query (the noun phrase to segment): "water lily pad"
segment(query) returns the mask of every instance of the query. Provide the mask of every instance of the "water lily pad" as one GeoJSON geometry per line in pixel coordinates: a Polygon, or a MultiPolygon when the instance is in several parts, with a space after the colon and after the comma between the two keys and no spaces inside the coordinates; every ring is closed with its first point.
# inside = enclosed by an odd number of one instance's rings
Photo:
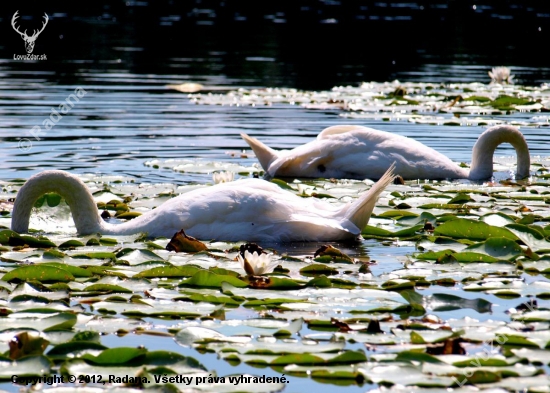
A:
{"type": "Polygon", "coordinates": [[[42,355],[44,351],[49,344],[49,342],[38,334],[26,331],[15,335],[9,342],[10,351],[9,352],[9,358],[15,360],[27,356],[37,356],[42,355]]]}
{"type": "Polygon", "coordinates": [[[111,348],[103,350],[100,354],[96,356],[89,354],[84,354],[81,358],[92,364],[97,365],[110,366],[123,365],[127,364],[132,361],[135,361],[140,358],[145,358],[147,350],[143,348],[111,348]]]}
{"type": "Polygon", "coordinates": [[[205,342],[217,342],[240,343],[248,343],[253,339],[249,336],[227,336],[214,330],[201,327],[186,327],[178,332],[175,337],[176,342],[184,346],[192,346],[193,344],[205,342]]]}
{"type": "Polygon", "coordinates": [[[130,265],[134,265],[150,261],[164,261],[164,259],[153,252],[149,250],[145,249],[138,249],[126,248],[116,253],[116,258],[122,260],[127,261],[130,265]]]}
{"type": "Polygon", "coordinates": [[[305,276],[326,275],[333,275],[338,273],[338,270],[323,264],[312,264],[300,269],[300,273],[305,276]]]}
{"type": "Polygon", "coordinates": [[[23,311],[21,312],[13,313],[4,318],[0,318],[0,331],[8,329],[18,329],[25,328],[34,329],[42,331],[63,330],[72,328],[75,324],[77,320],[76,315],[67,312],[55,313],[50,312],[46,313],[23,311]]]}
{"type": "Polygon", "coordinates": [[[196,266],[188,265],[184,266],[165,266],[157,267],[145,270],[135,275],[134,277],[139,278],[144,278],[167,277],[190,277],[202,269],[196,266]]]}
{"type": "Polygon", "coordinates": [[[524,242],[531,249],[536,252],[550,252],[550,242],[546,241],[543,233],[539,230],[535,228],[520,224],[510,224],[505,227],[507,229],[524,242]]]}
{"type": "Polygon", "coordinates": [[[489,225],[483,222],[460,218],[445,222],[434,230],[435,235],[447,236],[455,238],[462,238],[476,240],[485,240],[491,237],[501,237],[515,241],[517,237],[506,229],[489,225]]]}
{"type": "Polygon", "coordinates": [[[50,374],[51,370],[51,364],[48,358],[44,356],[30,356],[14,361],[0,359],[0,379],[10,379],[15,375],[23,377],[24,376],[41,376],[50,374]]]}
{"type": "Polygon", "coordinates": [[[67,282],[72,281],[76,278],[67,270],[53,266],[48,266],[43,264],[43,265],[24,266],[14,269],[7,273],[1,279],[8,282],[15,281],[32,281],[34,280],[44,282],[49,282],[53,281],[60,282],[67,282]]]}
{"type": "Polygon", "coordinates": [[[219,275],[206,270],[200,270],[194,274],[190,279],[182,280],[180,286],[215,287],[220,288],[224,282],[237,287],[246,287],[247,283],[233,276],[229,275],[219,275]]]}
{"type": "Polygon", "coordinates": [[[468,251],[485,254],[499,259],[512,260],[525,253],[523,250],[515,241],[506,238],[494,237],[490,237],[484,242],[478,243],[467,247],[464,251],[468,251]]]}

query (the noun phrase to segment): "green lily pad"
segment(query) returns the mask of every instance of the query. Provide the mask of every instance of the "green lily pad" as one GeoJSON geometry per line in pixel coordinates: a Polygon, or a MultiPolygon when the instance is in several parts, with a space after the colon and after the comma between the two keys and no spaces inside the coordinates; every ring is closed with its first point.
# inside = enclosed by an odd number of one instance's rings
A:
{"type": "Polygon", "coordinates": [[[501,237],[515,241],[518,238],[508,230],[500,227],[491,226],[483,222],[460,218],[458,218],[446,222],[435,228],[434,235],[447,236],[455,238],[460,238],[476,240],[485,240],[491,237],[501,237]]]}
{"type": "Polygon", "coordinates": [[[3,276],[2,280],[7,282],[16,281],[34,281],[49,282],[53,281],[60,282],[67,282],[72,281],[76,278],[67,270],[53,266],[43,265],[24,266],[14,269],[3,276]]]}
{"type": "Polygon", "coordinates": [[[145,278],[168,277],[191,277],[199,271],[204,270],[196,266],[188,265],[184,266],[164,266],[156,267],[151,269],[145,270],[135,275],[134,277],[139,278],[145,278]]]}
{"type": "Polygon", "coordinates": [[[300,273],[305,276],[326,275],[331,275],[338,274],[338,270],[328,266],[324,264],[312,264],[300,269],[300,273]]]}
{"type": "Polygon", "coordinates": [[[30,356],[14,361],[4,359],[0,359],[0,379],[5,380],[11,380],[14,375],[21,377],[28,376],[45,376],[50,374],[51,370],[51,361],[45,356],[42,355],[38,356],[30,356]]]}
{"type": "Polygon", "coordinates": [[[536,252],[542,252],[540,251],[550,252],[550,242],[546,241],[546,240],[542,231],[535,228],[520,224],[510,224],[505,227],[511,232],[518,238],[522,241],[530,248],[536,252]]]}
{"type": "Polygon", "coordinates": [[[477,253],[480,253],[488,255],[498,259],[512,260],[525,253],[523,250],[515,241],[506,238],[496,237],[491,237],[484,242],[475,244],[467,247],[465,250],[477,253]]]}
{"type": "Polygon", "coordinates": [[[196,286],[200,287],[221,288],[222,284],[225,282],[232,285],[236,287],[246,287],[247,283],[233,276],[229,275],[219,275],[209,271],[205,270],[200,270],[191,277],[181,282],[180,286],[196,286]]]}
{"type": "Polygon", "coordinates": [[[147,350],[143,348],[120,348],[111,348],[103,350],[100,354],[96,356],[89,354],[84,354],[81,358],[92,364],[105,366],[124,365],[128,364],[133,361],[144,359],[147,350]]]}

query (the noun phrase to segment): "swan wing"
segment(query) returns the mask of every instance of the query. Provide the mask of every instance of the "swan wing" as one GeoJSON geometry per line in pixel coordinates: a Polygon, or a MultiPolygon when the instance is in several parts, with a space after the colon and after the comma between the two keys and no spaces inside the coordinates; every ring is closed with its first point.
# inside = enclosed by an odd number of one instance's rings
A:
{"type": "Polygon", "coordinates": [[[335,126],[327,127],[322,131],[318,134],[317,139],[319,140],[328,138],[332,135],[336,135],[354,131],[365,131],[367,132],[372,131],[376,132],[378,131],[371,128],[355,125],[337,125],[335,126]]]}
{"type": "Polygon", "coordinates": [[[155,210],[158,221],[157,225],[160,233],[183,229],[190,235],[202,239],[244,240],[251,241],[321,241],[345,239],[356,235],[341,225],[336,217],[340,207],[312,198],[302,198],[267,181],[259,179],[246,179],[191,191],[169,201],[155,210]],[[182,210],[186,211],[184,221],[178,221],[182,210]]]}
{"type": "Polygon", "coordinates": [[[324,177],[365,179],[363,178],[380,179],[392,163],[396,163],[395,173],[407,179],[426,178],[430,179],[445,178],[460,178],[467,177],[468,173],[445,156],[431,148],[413,139],[398,135],[361,126],[334,126],[323,130],[316,140],[296,148],[281,156],[270,165],[269,171],[270,175],[302,177],[324,177]]]}

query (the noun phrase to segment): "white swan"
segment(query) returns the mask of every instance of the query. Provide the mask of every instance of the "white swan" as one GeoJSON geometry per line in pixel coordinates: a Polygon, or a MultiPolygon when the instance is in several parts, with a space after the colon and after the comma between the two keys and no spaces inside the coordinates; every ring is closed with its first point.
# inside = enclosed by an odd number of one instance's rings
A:
{"type": "Polygon", "coordinates": [[[490,128],[481,134],[473,148],[471,170],[462,168],[440,153],[411,138],[356,125],[340,125],[327,128],[318,135],[316,140],[288,151],[278,152],[268,147],[256,139],[244,134],[240,134],[253,150],[268,176],[343,178],[362,179],[368,178],[375,179],[380,178],[388,166],[395,162],[396,166],[395,172],[405,179],[452,179],[465,178],[473,180],[489,179],[493,174],[493,154],[499,144],[508,142],[515,148],[517,156],[517,177],[522,178],[529,176],[530,162],[528,146],[521,132],[516,127],[505,125],[498,125],[490,128]]]}
{"type": "Polygon", "coordinates": [[[356,238],[369,220],[378,197],[385,187],[394,180],[392,165],[382,178],[356,200],[343,206],[337,206],[315,198],[302,198],[267,181],[260,179],[246,179],[194,190],[167,201],[162,205],[130,221],[120,224],[106,223],[100,216],[92,195],[86,185],[77,177],[67,172],[54,170],[42,172],[31,177],[18,192],[12,214],[12,230],[20,233],[28,231],[31,210],[36,200],[45,193],[54,192],[64,197],[70,208],[77,231],[81,235],[95,233],[111,235],[124,235],[145,232],[152,237],[171,236],[182,229],[188,234],[199,239],[214,239],[232,241],[244,240],[273,242],[296,241],[337,241],[356,238]]]}

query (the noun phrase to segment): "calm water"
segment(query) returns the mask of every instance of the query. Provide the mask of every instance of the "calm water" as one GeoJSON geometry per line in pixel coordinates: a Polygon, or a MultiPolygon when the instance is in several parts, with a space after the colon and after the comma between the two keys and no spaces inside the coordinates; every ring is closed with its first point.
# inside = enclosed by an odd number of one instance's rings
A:
{"type": "MultiPolygon", "coordinates": [[[[103,73],[83,72],[79,74],[79,83],[71,85],[54,83],[51,73],[18,72],[12,63],[6,62],[0,69],[3,75],[0,85],[0,157],[0,179],[26,178],[43,169],[61,169],[79,173],[125,174],[150,182],[168,182],[211,181],[210,175],[174,172],[166,169],[157,170],[143,165],[147,160],[192,159],[204,161],[228,162],[251,165],[257,161],[253,158],[233,157],[226,152],[239,151],[248,147],[239,135],[242,131],[257,137],[273,148],[291,148],[312,140],[323,128],[336,124],[348,123],[368,126],[414,138],[457,161],[470,162],[472,147],[483,127],[453,127],[415,124],[406,122],[390,122],[356,119],[341,119],[337,111],[308,110],[298,106],[280,105],[261,107],[241,107],[198,105],[191,103],[185,94],[165,88],[167,84],[182,81],[178,75],[142,75],[127,73],[103,73]],[[66,115],[52,116],[57,122],[48,130],[42,124],[65,99],[79,87],[83,96],[66,115]]],[[[523,131],[529,143],[532,155],[546,155],[549,138],[545,129],[524,128],[523,131]]],[[[235,82],[219,77],[210,79],[211,86],[236,87],[235,82]]],[[[509,145],[500,148],[496,154],[511,156],[515,153],[509,145]]],[[[515,119],[527,116],[519,113],[515,119]]]]}
{"type": "MultiPolygon", "coordinates": [[[[482,127],[452,127],[338,118],[339,112],[310,110],[295,106],[245,107],[203,106],[190,103],[185,94],[167,89],[165,85],[192,81],[226,90],[241,87],[296,87],[306,89],[328,89],[332,86],[372,81],[489,82],[487,71],[502,64],[511,67],[519,83],[536,86],[550,80],[550,69],[544,53],[550,29],[550,11],[547,2],[528,2],[514,7],[511,2],[486,2],[477,8],[463,7],[458,1],[414,3],[366,2],[362,9],[339,7],[339,2],[320,2],[319,9],[300,1],[293,5],[271,2],[244,9],[215,2],[159,2],[154,7],[145,2],[128,2],[113,6],[100,1],[80,9],[68,2],[44,3],[43,11],[34,4],[20,11],[20,15],[32,15],[21,23],[37,23],[43,12],[47,12],[51,21],[36,43],[35,54],[47,53],[48,61],[24,62],[13,60],[13,53],[24,54],[23,42],[8,23],[16,9],[2,4],[0,63],[0,180],[26,178],[43,169],[62,169],[77,173],[125,174],[142,181],[179,183],[211,181],[211,175],[175,172],[143,165],[147,160],[190,159],[253,165],[255,158],[235,158],[226,153],[247,148],[239,135],[242,131],[257,137],[273,148],[291,148],[310,141],[325,127],[343,123],[364,125],[412,137],[457,161],[470,162],[472,147],[482,127]],[[78,86],[87,93],[49,130],[42,130],[37,139],[32,133],[78,86]],[[389,32],[402,34],[398,40],[389,32]],[[513,34],[499,35],[513,28],[513,34]]],[[[375,275],[395,269],[401,264],[394,258],[412,253],[413,247],[387,248],[370,241],[349,252],[369,256],[381,263],[373,268],[375,275]]],[[[210,355],[199,355],[191,350],[181,349],[221,375],[236,372],[277,374],[266,369],[259,371],[244,365],[234,369],[210,355]]],[[[547,157],[550,140],[547,129],[523,128],[533,156],[547,157]]],[[[316,384],[307,379],[294,378],[286,391],[303,391],[313,386],[320,391],[331,391],[332,386],[316,384]]],[[[109,336],[104,339],[108,345],[135,345],[134,341],[109,336]]],[[[149,349],[157,349],[154,337],[140,338],[149,349]]],[[[496,154],[504,156],[514,155],[511,146],[503,146],[496,154]]],[[[296,247],[296,253],[310,252],[311,244],[296,247]]],[[[368,388],[349,387],[346,392],[364,391],[368,388]]]]}

